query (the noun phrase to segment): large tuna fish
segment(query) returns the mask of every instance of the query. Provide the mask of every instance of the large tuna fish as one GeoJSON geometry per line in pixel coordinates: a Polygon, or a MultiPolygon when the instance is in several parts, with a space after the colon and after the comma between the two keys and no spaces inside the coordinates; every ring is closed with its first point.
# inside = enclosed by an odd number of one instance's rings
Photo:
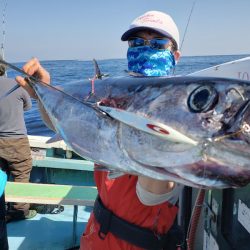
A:
{"type": "Polygon", "coordinates": [[[31,84],[48,114],[56,130],[70,147],[81,156],[111,169],[152,177],[161,180],[171,180],[195,187],[212,188],[240,187],[250,183],[250,82],[218,78],[194,77],[175,77],[169,78],[159,77],[125,77],[123,78],[109,78],[94,81],[94,86],[88,81],[67,85],[63,91],[39,82],[31,84]]]}

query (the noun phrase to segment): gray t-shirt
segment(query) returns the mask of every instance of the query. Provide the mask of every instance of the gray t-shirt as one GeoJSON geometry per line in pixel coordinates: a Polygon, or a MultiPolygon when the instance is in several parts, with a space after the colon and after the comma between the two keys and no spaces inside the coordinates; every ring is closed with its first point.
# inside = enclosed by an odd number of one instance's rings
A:
{"type": "MultiPolygon", "coordinates": [[[[13,137],[18,138],[23,137],[27,135],[27,131],[24,119],[24,111],[29,110],[32,106],[31,100],[29,95],[26,90],[20,87],[6,97],[0,100],[0,137],[13,137]]],[[[0,77],[0,97],[4,94],[9,90],[16,85],[15,79],[11,79],[4,77],[0,77]]]]}

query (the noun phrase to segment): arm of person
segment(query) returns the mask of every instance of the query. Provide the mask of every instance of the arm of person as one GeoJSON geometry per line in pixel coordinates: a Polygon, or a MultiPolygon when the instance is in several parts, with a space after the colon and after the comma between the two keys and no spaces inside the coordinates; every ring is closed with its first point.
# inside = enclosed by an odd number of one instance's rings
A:
{"type": "MultiPolygon", "coordinates": [[[[50,84],[50,75],[41,65],[38,59],[37,58],[33,58],[27,62],[23,67],[23,70],[28,74],[32,76],[34,76],[40,80],[45,83],[50,84]]],[[[17,83],[25,89],[29,94],[31,98],[38,100],[38,107],[40,111],[42,118],[46,125],[46,126],[55,131],[55,129],[50,119],[43,106],[38,99],[34,91],[29,85],[27,81],[22,77],[17,75],[16,79],[17,83]]]]}
{"type": "Polygon", "coordinates": [[[163,181],[143,176],[139,176],[138,181],[136,187],[136,192],[139,199],[141,203],[148,206],[152,206],[157,205],[163,203],[167,201],[174,205],[177,201],[179,197],[180,192],[182,188],[182,186],[173,182],[167,181],[163,181]]]}

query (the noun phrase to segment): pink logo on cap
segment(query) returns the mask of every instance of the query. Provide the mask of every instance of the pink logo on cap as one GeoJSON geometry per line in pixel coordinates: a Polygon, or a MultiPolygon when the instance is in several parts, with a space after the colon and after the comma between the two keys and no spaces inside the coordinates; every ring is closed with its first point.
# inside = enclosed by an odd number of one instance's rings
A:
{"type": "Polygon", "coordinates": [[[162,24],[163,22],[153,14],[146,14],[146,15],[139,17],[138,20],[139,21],[143,24],[144,23],[145,23],[149,22],[162,24]]]}

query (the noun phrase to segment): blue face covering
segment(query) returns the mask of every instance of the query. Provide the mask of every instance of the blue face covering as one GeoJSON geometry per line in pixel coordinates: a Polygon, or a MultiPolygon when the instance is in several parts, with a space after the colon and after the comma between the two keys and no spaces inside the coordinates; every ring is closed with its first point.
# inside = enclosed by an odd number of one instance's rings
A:
{"type": "Polygon", "coordinates": [[[164,50],[160,50],[154,49],[149,46],[140,46],[138,47],[129,47],[127,53],[128,66],[128,70],[137,73],[139,73],[146,76],[166,76],[171,74],[172,72],[171,71],[174,67],[176,63],[175,64],[175,59],[173,53],[169,50],[168,49],[164,50]]]}
{"type": "Polygon", "coordinates": [[[6,183],[7,179],[7,175],[1,170],[0,171],[0,197],[1,197],[4,191],[4,190],[6,183]]]}

